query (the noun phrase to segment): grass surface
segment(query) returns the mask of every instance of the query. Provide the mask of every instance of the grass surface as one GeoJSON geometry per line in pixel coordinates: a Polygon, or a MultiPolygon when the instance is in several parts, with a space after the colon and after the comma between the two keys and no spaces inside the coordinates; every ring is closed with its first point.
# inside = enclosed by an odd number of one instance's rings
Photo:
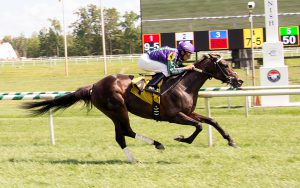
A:
{"type": "MultiPolygon", "coordinates": [[[[251,108],[249,118],[244,117],[243,98],[236,97],[231,100],[234,107],[230,110],[226,108],[226,98],[215,98],[211,100],[212,110],[212,115],[237,143],[239,148],[235,149],[228,147],[226,141],[213,129],[214,147],[207,148],[207,128],[204,124],[204,130],[191,145],[176,142],[172,139],[179,134],[188,136],[195,130],[191,127],[176,125],[165,122],[157,122],[130,115],[132,127],[136,132],[155,139],[164,144],[166,148],[164,152],[157,151],[154,147],[133,139],[127,138],[127,143],[133,154],[142,163],[133,165],[128,163],[126,158],[114,139],[114,128],[111,121],[95,108],[88,115],[81,105],[75,105],[65,111],[54,114],[56,141],[56,146],[50,145],[49,137],[48,116],[33,118],[28,117],[27,112],[17,107],[24,101],[0,101],[0,187],[7,187],[252,187],[300,187],[300,124],[299,107],[271,108],[251,108]]],[[[70,63],[70,76],[65,78],[63,63],[52,66],[44,65],[4,66],[0,67],[1,91],[48,91],[73,90],[79,87],[93,83],[103,76],[103,63],[80,64],[70,63]]],[[[109,74],[121,72],[127,74],[137,74],[136,64],[128,62],[123,64],[113,62],[108,65],[109,74]]],[[[299,73],[299,67],[289,66],[290,84],[300,84],[299,73]]],[[[196,111],[201,114],[205,114],[203,99],[199,99],[196,111]]],[[[205,86],[221,86],[219,81],[211,80],[205,86]]],[[[295,60],[289,60],[287,64],[292,65],[296,64],[295,60]]],[[[293,100],[300,101],[299,96],[294,96],[293,100]]],[[[244,72],[237,70],[243,78],[244,72]]]]}

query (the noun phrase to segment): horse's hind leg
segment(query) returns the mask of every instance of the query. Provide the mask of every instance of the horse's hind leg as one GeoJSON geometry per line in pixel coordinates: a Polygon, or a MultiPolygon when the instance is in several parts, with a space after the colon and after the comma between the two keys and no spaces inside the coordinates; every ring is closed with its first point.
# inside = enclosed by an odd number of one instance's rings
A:
{"type": "Polygon", "coordinates": [[[156,149],[164,150],[165,149],[163,145],[159,142],[157,141],[142,135],[135,133],[132,129],[129,122],[128,113],[124,113],[122,117],[121,123],[121,127],[123,135],[126,136],[139,140],[146,142],[147,144],[154,145],[156,149]]]}
{"type": "Polygon", "coordinates": [[[228,133],[226,133],[223,129],[214,119],[207,117],[201,115],[194,112],[193,112],[191,116],[201,122],[206,123],[213,126],[223,137],[224,139],[228,140],[228,145],[234,147],[236,147],[236,143],[233,140],[228,133]]]}
{"type": "Polygon", "coordinates": [[[118,121],[114,121],[115,127],[115,137],[116,141],[124,152],[126,156],[127,157],[129,162],[133,163],[137,162],[136,161],[133,157],[130,151],[127,147],[125,137],[123,133],[121,125],[118,121]]]}
{"type": "Polygon", "coordinates": [[[126,136],[136,139],[141,140],[151,145],[153,145],[158,149],[164,149],[164,146],[160,143],[150,138],[137,134],[131,129],[129,121],[128,112],[124,106],[123,108],[121,108],[116,112],[112,114],[108,114],[108,115],[113,121],[115,125],[115,136],[116,140],[119,145],[123,150],[125,154],[128,159],[128,161],[133,163],[137,162],[133,157],[131,153],[127,147],[125,137],[126,136]]]}

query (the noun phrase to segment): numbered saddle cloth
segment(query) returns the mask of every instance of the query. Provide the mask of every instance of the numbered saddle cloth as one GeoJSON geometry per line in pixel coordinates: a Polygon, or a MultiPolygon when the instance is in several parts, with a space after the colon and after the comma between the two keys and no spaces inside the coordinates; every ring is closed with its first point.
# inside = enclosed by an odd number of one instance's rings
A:
{"type": "MultiPolygon", "coordinates": [[[[145,87],[152,78],[151,76],[144,76],[146,77],[142,77],[134,78],[132,81],[132,86],[131,93],[132,93],[142,100],[152,105],[152,111],[153,119],[158,120],[156,121],[160,120],[160,95],[156,94],[157,93],[152,93],[144,90],[145,88],[145,87]]],[[[157,85],[158,89],[159,91],[160,89],[160,87],[163,81],[162,79],[157,85]]]]}
{"type": "MultiPolygon", "coordinates": [[[[142,100],[152,105],[153,103],[154,102],[158,104],[160,104],[160,96],[157,94],[148,92],[144,90],[145,88],[145,87],[152,78],[152,76],[145,76],[143,77],[138,77],[133,79],[132,82],[132,86],[131,93],[132,93],[142,100]]],[[[163,81],[161,81],[157,84],[158,89],[158,91],[163,81]]]]}

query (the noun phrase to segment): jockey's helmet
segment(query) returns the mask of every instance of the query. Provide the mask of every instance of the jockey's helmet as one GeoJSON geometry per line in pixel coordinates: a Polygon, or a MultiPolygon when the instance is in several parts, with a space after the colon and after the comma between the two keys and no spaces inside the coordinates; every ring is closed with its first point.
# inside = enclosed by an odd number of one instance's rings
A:
{"type": "Polygon", "coordinates": [[[177,47],[178,51],[182,51],[182,50],[186,52],[193,53],[194,53],[194,45],[192,44],[188,41],[183,41],[179,43],[177,47]]]}

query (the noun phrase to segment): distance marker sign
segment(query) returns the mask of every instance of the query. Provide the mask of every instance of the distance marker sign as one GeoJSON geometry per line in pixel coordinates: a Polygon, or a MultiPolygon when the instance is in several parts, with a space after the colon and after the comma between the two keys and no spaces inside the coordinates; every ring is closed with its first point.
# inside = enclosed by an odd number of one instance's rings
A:
{"type": "MultiPolygon", "coordinates": [[[[254,48],[261,47],[262,47],[264,39],[263,34],[263,28],[254,28],[253,31],[253,46],[254,48]]],[[[243,29],[244,44],[244,48],[251,48],[251,34],[250,29],[243,29]]]]}
{"type": "Polygon", "coordinates": [[[194,44],[194,33],[192,32],[181,32],[179,33],[175,33],[175,39],[176,45],[175,43],[176,47],[177,47],[180,42],[184,41],[191,42],[189,43],[194,44]]]}
{"type": "Polygon", "coordinates": [[[209,31],[209,49],[211,50],[224,49],[228,49],[228,30],[216,30],[214,31],[209,31]]]}
{"type": "Polygon", "coordinates": [[[146,53],[146,52],[154,50],[160,47],[160,41],[161,43],[160,34],[143,34],[143,52],[146,53]]]}
{"type": "Polygon", "coordinates": [[[287,46],[299,46],[299,27],[297,26],[292,26],[288,27],[280,27],[280,39],[286,47],[287,46]]]}

